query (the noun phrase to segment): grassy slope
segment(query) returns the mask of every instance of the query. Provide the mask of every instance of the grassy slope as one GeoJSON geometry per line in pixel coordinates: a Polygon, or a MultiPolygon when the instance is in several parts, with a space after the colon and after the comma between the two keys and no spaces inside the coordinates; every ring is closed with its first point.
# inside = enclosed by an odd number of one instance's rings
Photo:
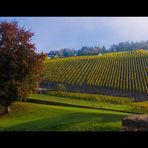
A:
{"type": "MultiPolygon", "coordinates": [[[[148,113],[148,101],[140,102],[133,102],[129,97],[129,101],[121,101],[125,99],[120,97],[113,97],[112,99],[108,96],[100,96],[100,99],[98,95],[98,97],[99,101],[90,99],[90,100],[85,99],[77,93],[72,93],[62,92],[65,95],[63,96],[59,96],[60,94],[61,93],[57,94],[55,93],[56,96],[48,94],[49,95],[41,94],[33,94],[29,97],[32,99],[45,100],[45,101],[54,102],[63,103],[65,104],[76,105],[90,107],[106,109],[116,110],[121,111],[127,112],[140,113],[148,113]],[[77,98],[75,98],[76,94],[78,95],[77,98]],[[111,103],[110,100],[111,100],[115,101],[111,103]],[[104,99],[105,97],[105,101],[104,103],[104,99]],[[119,99],[120,101],[116,101],[119,99]],[[72,95],[74,94],[74,96],[72,95]]],[[[128,100],[128,98],[124,98],[126,99],[128,100]]],[[[91,98],[91,95],[90,96],[91,98]]]]}
{"type": "Polygon", "coordinates": [[[69,107],[65,107],[49,105],[42,105],[30,103],[16,103],[11,106],[11,113],[7,115],[3,116],[0,116],[0,131],[57,131],[103,131],[113,131],[120,130],[121,126],[121,119],[128,115],[128,114],[109,111],[105,111],[92,109],[86,109],[69,107]]]}
{"type": "Polygon", "coordinates": [[[126,104],[123,105],[122,103],[122,105],[118,104],[114,104],[102,102],[91,101],[79,99],[77,99],[65,97],[52,96],[43,94],[33,94],[29,97],[33,99],[34,97],[34,99],[45,100],[54,102],[58,102],[63,103],[77,105],[86,106],[98,108],[102,108],[111,109],[123,111],[130,111],[129,106],[126,104]]]}

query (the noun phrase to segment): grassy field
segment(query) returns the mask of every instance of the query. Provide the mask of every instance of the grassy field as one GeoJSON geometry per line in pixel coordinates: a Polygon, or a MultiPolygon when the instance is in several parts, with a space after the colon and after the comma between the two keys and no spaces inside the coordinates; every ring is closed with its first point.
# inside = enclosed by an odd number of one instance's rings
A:
{"type": "MultiPolygon", "coordinates": [[[[125,98],[115,98],[114,97],[114,101],[110,102],[113,98],[109,98],[109,96],[101,96],[101,98],[96,100],[87,100],[86,94],[83,94],[83,98],[80,94],[75,98],[73,93],[68,94],[66,92],[62,92],[63,97],[59,96],[54,96],[47,94],[33,94],[28,97],[35,100],[37,99],[42,101],[43,100],[49,102],[54,102],[63,104],[63,105],[51,105],[39,104],[31,103],[17,102],[10,106],[10,113],[6,115],[0,117],[0,131],[122,131],[122,119],[131,113],[124,113],[119,111],[127,111],[142,112],[146,113],[148,107],[148,102],[133,102],[132,100],[126,101],[121,100],[125,98]],[[72,107],[64,105],[64,104],[76,105],[80,107],[72,107]],[[118,111],[101,110],[103,109],[112,109],[118,111]],[[84,107],[92,107],[91,109],[87,108],[81,108],[84,107]],[[131,110],[131,103],[133,107],[133,110],[131,110]],[[120,101],[116,101],[116,99],[120,99],[120,101]],[[105,102],[103,101],[106,97],[105,102]],[[66,93],[68,96],[66,98],[66,93]]],[[[61,91],[55,94],[57,95],[61,95],[61,91]]]]}
{"type": "Polygon", "coordinates": [[[53,92],[55,93],[43,94],[33,94],[29,97],[32,99],[45,100],[45,101],[62,103],[66,104],[83,106],[88,107],[107,109],[120,111],[138,113],[148,113],[148,101],[138,102],[136,102],[130,98],[129,99],[127,98],[119,97],[105,96],[99,95],[95,95],[94,94],[95,98],[91,96],[94,96],[90,94],[84,94],[65,92],[53,92]],[[52,96],[55,95],[57,96],[52,96]],[[75,97],[76,96],[78,97],[75,97]]]}
{"type": "Polygon", "coordinates": [[[68,104],[77,105],[89,107],[99,108],[110,109],[122,111],[130,111],[130,109],[128,105],[126,104],[115,104],[107,102],[103,102],[99,101],[100,102],[89,100],[78,99],[74,98],[66,97],[52,96],[44,94],[33,94],[28,98],[35,99],[43,100],[47,101],[56,102],[68,104]]]}
{"type": "Polygon", "coordinates": [[[11,106],[11,110],[10,114],[4,116],[0,116],[0,131],[117,131],[121,130],[121,119],[130,114],[109,111],[105,111],[93,109],[84,109],[80,108],[68,107],[49,105],[44,105],[29,103],[25,103],[17,102],[11,106]]]}

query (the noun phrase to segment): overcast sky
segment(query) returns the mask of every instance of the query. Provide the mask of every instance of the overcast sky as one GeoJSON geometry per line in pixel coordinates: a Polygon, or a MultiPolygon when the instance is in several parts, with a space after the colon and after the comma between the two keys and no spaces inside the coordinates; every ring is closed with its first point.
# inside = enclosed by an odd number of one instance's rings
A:
{"type": "Polygon", "coordinates": [[[64,48],[70,48],[79,49],[83,46],[93,46],[97,45],[101,46],[105,45],[105,47],[109,48],[109,46],[115,43],[116,44],[123,41],[135,41],[148,40],[148,17],[0,17],[0,21],[6,20],[9,21],[14,20],[18,21],[19,25],[23,26],[27,29],[31,29],[31,31],[35,33],[35,36],[32,38],[34,43],[36,44],[37,50],[38,51],[42,51],[47,52],[50,50],[64,48]]]}

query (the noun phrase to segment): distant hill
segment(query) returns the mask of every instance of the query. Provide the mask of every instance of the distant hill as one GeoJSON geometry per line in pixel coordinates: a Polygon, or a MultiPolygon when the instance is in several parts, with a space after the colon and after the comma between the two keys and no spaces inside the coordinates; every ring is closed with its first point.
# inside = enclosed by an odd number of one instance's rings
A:
{"type": "Polygon", "coordinates": [[[94,56],[84,56],[64,58],[51,59],[46,62],[47,69],[44,75],[44,81],[52,83],[60,84],[64,84],[67,90],[76,91],[80,89],[87,92],[100,92],[102,91],[104,93],[110,90],[110,93],[116,92],[129,92],[141,94],[148,94],[148,50],[139,50],[141,49],[127,52],[117,52],[102,54],[94,56]]]}

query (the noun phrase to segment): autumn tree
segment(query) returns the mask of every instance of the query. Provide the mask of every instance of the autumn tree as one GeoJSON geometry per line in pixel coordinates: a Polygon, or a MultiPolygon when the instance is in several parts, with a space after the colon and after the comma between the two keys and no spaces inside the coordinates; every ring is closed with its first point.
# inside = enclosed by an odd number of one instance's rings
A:
{"type": "Polygon", "coordinates": [[[36,88],[39,81],[40,81],[43,70],[44,69],[43,62],[45,55],[42,53],[37,53],[35,52],[36,48],[35,49],[35,44],[32,43],[31,39],[34,34],[28,30],[22,27],[19,27],[17,22],[9,22],[3,21],[5,22],[0,22],[0,104],[3,109],[3,114],[4,114],[8,113],[8,109],[10,105],[11,104],[19,99],[23,100],[24,101],[26,97],[30,94],[32,90],[36,88]]]}

